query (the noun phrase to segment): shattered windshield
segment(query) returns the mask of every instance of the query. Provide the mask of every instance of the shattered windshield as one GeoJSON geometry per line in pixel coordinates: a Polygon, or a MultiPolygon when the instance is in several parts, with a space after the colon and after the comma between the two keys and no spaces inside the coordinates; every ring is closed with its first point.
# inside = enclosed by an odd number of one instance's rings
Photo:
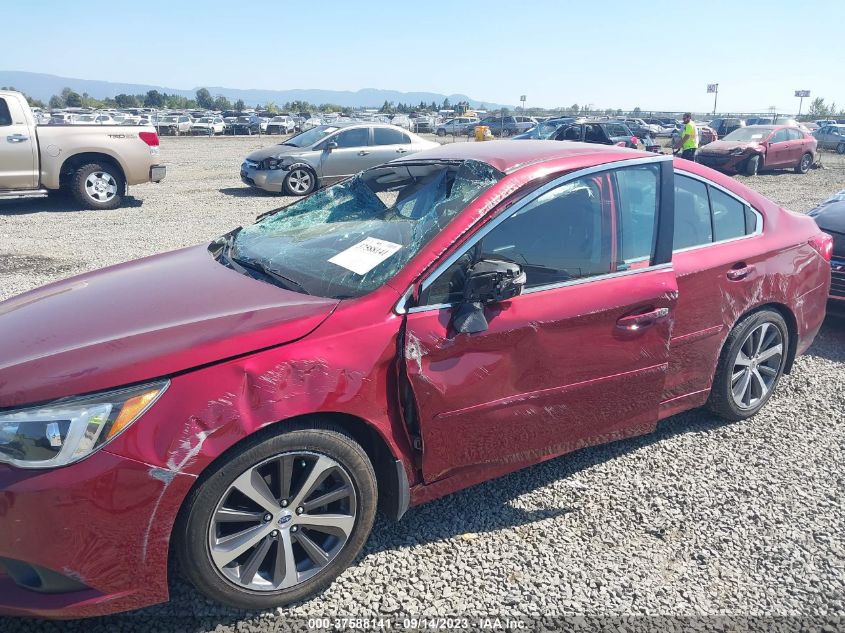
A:
{"type": "Polygon", "coordinates": [[[268,215],[255,224],[212,243],[210,249],[221,262],[243,273],[289,289],[323,297],[346,298],[361,296],[379,287],[394,275],[464,208],[502,177],[502,173],[483,162],[469,161],[405,163],[374,168],[268,215]]]}

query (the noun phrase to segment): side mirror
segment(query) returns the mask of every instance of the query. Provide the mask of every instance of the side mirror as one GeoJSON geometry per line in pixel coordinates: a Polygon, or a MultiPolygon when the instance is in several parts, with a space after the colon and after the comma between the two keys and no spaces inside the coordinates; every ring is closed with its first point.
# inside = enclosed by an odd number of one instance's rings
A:
{"type": "Polygon", "coordinates": [[[481,260],[469,269],[465,283],[462,303],[457,306],[453,315],[452,324],[455,330],[460,333],[474,333],[485,331],[489,326],[482,307],[486,304],[507,300],[521,294],[526,280],[526,275],[518,263],[499,260],[481,260]]]}
{"type": "Polygon", "coordinates": [[[324,146],[324,150],[327,151],[331,152],[333,150],[338,148],[338,143],[333,141],[328,143],[324,146]]]}

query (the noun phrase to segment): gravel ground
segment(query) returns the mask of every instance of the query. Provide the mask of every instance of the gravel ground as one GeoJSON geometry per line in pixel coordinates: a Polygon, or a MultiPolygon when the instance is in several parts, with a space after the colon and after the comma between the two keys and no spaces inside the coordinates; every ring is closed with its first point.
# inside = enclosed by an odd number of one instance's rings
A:
{"type": "MultiPolygon", "coordinates": [[[[575,453],[416,508],[397,524],[379,519],[362,556],[322,596],[279,612],[245,615],[211,605],[177,577],[173,582],[171,602],[125,616],[59,624],[0,619],[0,631],[103,630],[269,631],[307,623],[307,618],[348,616],[393,618],[454,615],[468,617],[475,627],[480,617],[587,616],[549,623],[550,628],[630,630],[684,629],[845,631],[845,522],[843,516],[845,465],[845,322],[829,318],[809,353],[801,358],[762,413],[743,423],[727,424],[700,409],[667,419],[653,435],[575,453]]],[[[0,299],[68,275],[209,239],[284,203],[284,197],[251,192],[239,183],[238,165],[245,153],[267,144],[267,139],[163,139],[161,151],[170,171],[164,183],[133,187],[130,208],[107,212],[80,212],[73,203],[42,200],[0,202],[0,299]]],[[[805,211],[845,186],[845,169],[825,169],[801,176],[789,172],[739,179],[788,208],[805,211]]]]}

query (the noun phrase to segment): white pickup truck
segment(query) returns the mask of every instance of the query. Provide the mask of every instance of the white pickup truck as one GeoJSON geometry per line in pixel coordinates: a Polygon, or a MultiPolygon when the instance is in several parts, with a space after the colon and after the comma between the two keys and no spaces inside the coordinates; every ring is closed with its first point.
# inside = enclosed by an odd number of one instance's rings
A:
{"type": "Polygon", "coordinates": [[[42,196],[54,191],[70,191],[83,206],[93,209],[114,209],[121,205],[129,185],[162,181],[167,169],[159,163],[159,137],[152,126],[53,125],[38,127],[24,96],[15,91],[0,91],[0,199],[42,196]]]}

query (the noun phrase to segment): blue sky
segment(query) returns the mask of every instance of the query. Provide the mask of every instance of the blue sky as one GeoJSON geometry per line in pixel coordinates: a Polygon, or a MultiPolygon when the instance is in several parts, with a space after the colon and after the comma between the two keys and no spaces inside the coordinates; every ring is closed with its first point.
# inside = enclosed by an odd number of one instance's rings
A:
{"type": "Polygon", "coordinates": [[[280,89],[305,88],[348,90],[367,88],[462,93],[483,101],[517,104],[520,94],[527,94],[527,105],[566,106],[576,103],[608,107],[701,111],[712,108],[712,95],[706,94],[706,83],[719,82],[719,111],[797,110],[796,89],[808,89],[845,109],[845,40],[840,36],[845,22],[845,0],[741,0],[691,3],[655,1],[643,2],[597,0],[575,3],[551,0],[466,2],[462,0],[409,2],[400,1],[238,2],[115,1],[4,0],[4,15],[15,28],[4,28],[0,68],[92,79],[151,84],[186,89],[203,86],[280,89]]]}

